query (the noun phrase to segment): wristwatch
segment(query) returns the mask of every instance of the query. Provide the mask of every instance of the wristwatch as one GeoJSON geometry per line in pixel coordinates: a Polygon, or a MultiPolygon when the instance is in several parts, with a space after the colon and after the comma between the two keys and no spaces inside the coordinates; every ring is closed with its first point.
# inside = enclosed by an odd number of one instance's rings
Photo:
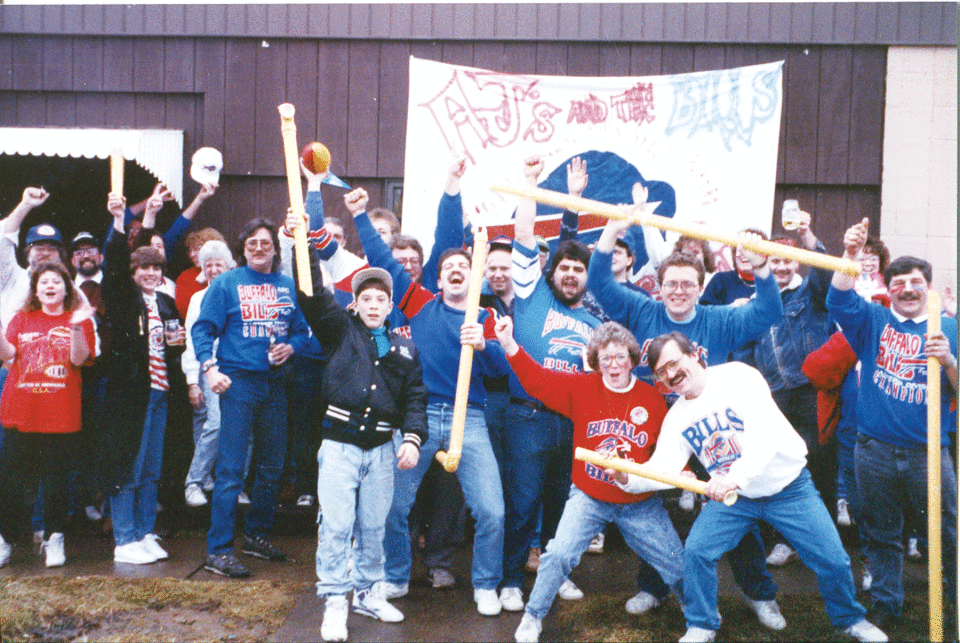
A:
{"type": "Polygon", "coordinates": [[[216,361],[213,359],[209,359],[201,364],[201,372],[205,374],[209,369],[216,365],[216,361]]]}

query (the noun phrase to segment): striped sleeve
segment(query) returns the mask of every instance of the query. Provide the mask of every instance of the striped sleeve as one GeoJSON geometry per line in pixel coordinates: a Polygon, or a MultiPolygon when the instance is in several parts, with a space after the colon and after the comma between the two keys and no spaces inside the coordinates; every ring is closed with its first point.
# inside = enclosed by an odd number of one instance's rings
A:
{"type": "Polygon", "coordinates": [[[515,295],[522,299],[527,299],[533,294],[538,282],[542,277],[538,248],[528,248],[519,243],[514,243],[512,253],[512,276],[515,295]]]}

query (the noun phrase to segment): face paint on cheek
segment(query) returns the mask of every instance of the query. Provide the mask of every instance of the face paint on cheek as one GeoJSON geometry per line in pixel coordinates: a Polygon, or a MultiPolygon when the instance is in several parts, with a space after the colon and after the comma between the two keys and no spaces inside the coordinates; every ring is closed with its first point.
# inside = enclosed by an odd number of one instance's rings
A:
{"type": "Polygon", "coordinates": [[[890,295],[893,296],[899,295],[905,291],[905,284],[895,284],[890,287],[890,295]]]}

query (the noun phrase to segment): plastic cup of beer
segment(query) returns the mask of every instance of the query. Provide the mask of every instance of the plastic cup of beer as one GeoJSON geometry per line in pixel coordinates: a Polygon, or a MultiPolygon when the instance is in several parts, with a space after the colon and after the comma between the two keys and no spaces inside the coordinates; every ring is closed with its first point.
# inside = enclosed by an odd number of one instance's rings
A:
{"type": "Polygon", "coordinates": [[[800,214],[801,212],[798,201],[793,199],[784,200],[782,212],[782,226],[784,230],[796,230],[800,224],[800,214]]]}
{"type": "Polygon", "coordinates": [[[172,346],[182,345],[185,343],[185,339],[180,336],[181,323],[177,319],[169,319],[164,322],[164,332],[167,345],[172,346]]]}

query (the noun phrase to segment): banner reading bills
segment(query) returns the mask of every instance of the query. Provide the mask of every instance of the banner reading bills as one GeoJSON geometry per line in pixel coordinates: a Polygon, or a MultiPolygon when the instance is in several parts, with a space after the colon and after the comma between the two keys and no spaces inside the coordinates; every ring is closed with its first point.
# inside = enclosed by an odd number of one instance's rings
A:
{"type": "MultiPolygon", "coordinates": [[[[461,184],[464,208],[473,223],[490,226],[490,238],[504,232],[512,236],[511,220],[518,199],[489,190],[493,182],[522,183],[522,160],[534,153],[544,156],[546,166],[538,186],[566,193],[566,164],[577,155],[586,160],[589,182],[583,197],[613,203],[632,203],[631,188],[638,180],[648,188],[652,212],[733,232],[749,227],[771,232],[782,92],[782,62],[716,71],[653,77],[568,77],[507,74],[411,58],[403,204],[403,232],[419,238],[428,254],[432,244],[438,203],[450,161],[456,153],[467,157],[468,168],[461,184]]],[[[554,239],[559,231],[559,209],[538,205],[537,233],[554,239]]],[[[580,216],[580,238],[588,243],[596,239],[605,220],[595,216],[580,216]]],[[[639,267],[647,260],[640,230],[630,229],[639,267]]]]}

